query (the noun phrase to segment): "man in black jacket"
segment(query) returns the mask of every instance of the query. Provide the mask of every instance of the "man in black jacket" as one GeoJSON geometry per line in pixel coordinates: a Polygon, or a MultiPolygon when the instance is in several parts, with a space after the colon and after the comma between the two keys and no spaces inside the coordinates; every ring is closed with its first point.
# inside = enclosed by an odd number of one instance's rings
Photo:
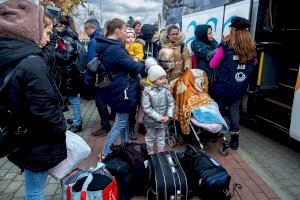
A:
{"type": "Polygon", "coordinates": [[[76,51],[77,46],[76,42],[78,42],[78,36],[76,32],[75,25],[72,18],[69,16],[61,16],[59,20],[59,26],[55,28],[58,32],[59,37],[61,37],[64,42],[66,46],[66,51],[62,53],[68,56],[70,63],[63,65],[63,92],[69,99],[72,106],[73,114],[73,118],[66,121],[71,124],[70,131],[76,133],[82,131],[81,109],[80,106],[80,99],[78,96],[80,89],[81,85],[80,72],[77,68],[76,64],[74,62],[79,55],[76,51]]]}

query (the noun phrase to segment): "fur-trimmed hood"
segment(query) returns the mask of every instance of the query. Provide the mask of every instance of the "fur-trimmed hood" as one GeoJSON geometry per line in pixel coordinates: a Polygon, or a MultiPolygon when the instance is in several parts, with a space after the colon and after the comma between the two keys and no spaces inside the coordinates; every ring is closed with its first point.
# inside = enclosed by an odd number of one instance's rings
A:
{"type": "MultiPolygon", "coordinates": [[[[167,31],[165,30],[164,32],[163,30],[160,36],[160,42],[163,46],[164,45],[168,43],[170,43],[170,42],[167,37],[167,31]]],[[[178,38],[176,42],[175,41],[174,46],[179,46],[184,43],[185,37],[183,33],[181,31],[178,36],[178,38]]]]}

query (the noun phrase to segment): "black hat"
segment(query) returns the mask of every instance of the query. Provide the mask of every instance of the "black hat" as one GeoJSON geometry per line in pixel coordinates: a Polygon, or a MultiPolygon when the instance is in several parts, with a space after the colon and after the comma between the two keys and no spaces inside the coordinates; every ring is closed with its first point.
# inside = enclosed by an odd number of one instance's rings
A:
{"type": "Polygon", "coordinates": [[[238,30],[247,29],[245,28],[250,28],[251,23],[250,22],[250,21],[244,18],[240,17],[233,17],[231,20],[231,25],[228,27],[233,27],[237,29],[238,30]]]}

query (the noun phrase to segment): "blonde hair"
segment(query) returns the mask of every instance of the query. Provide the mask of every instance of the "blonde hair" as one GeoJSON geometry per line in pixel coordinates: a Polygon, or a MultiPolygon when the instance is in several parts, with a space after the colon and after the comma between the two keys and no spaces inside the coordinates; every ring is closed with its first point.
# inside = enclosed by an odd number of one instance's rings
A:
{"type": "Polygon", "coordinates": [[[254,41],[251,37],[250,32],[246,29],[239,30],[235,29],[237,28],[231,27],[230,32],[230,34],[225,37],[224,40],[224,41],[228,43],[229,48],[234,50],[234,52],[238,55],[239,59],[240,62],[245,64],[246,63],[252,60],[252,59],[256,57],[256,46],[254,41]]]}

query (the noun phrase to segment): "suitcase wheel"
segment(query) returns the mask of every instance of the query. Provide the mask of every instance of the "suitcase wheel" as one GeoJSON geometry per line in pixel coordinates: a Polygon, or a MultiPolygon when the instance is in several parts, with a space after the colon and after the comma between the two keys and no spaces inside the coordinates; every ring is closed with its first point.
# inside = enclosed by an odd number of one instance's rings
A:
{"type": "Polygon", "coordinates": [[[171,147],[175,147],[176,145],[176,138],[174,136],[170,136],[168,139],[168,141],[167,141],[169,146],[171,147]]]}

